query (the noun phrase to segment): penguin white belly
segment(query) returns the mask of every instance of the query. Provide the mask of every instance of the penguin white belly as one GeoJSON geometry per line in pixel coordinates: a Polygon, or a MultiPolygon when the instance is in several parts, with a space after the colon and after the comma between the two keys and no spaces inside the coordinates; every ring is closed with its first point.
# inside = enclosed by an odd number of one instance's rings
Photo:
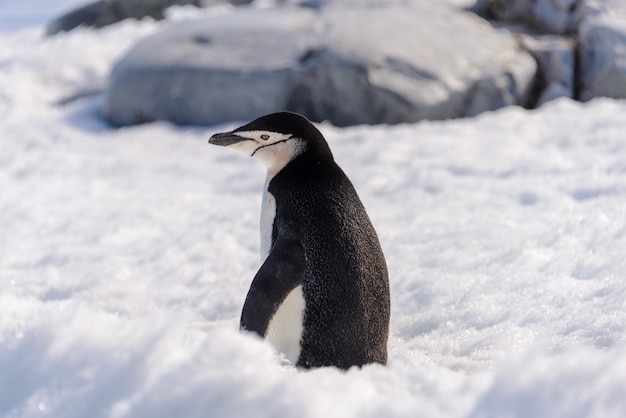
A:
{"type": "MultiPolygon", "coordinates": [[[[293,289],[287,296],[271,319],[266,332],[265,338],[275,350],[283,354],[294,366],[297,362],[301,351],[300,342],[302,337],[305,302],[301,285],[293,289]]],[[[261,247],[260,252],[261,263],[265,261],[271,251],[274,220],[276,212],[276,202],[274,196],[267,190],[274,173],[268,171],[263,194],[260,228],[261,247]]]]}
{"type": "Polygon", "coordinates": [[[266,338],[273,347],[278,351],[284,354],[287,359],[294,365],[296,364],[300,355],[301,348],[300,343],[302,338],[305,303],[302,291],[302,287],[300,284],[290,292],[270,321],[267,332],[266,338]]]}

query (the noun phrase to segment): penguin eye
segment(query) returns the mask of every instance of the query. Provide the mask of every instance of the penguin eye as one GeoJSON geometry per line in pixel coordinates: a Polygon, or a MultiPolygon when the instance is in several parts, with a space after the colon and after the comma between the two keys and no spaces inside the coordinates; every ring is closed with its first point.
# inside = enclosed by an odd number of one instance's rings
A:
{"type": "Polygon", "coordinates": [[[266,141],[271,137],[267,134],[262,134],[260,137],[262,140],[266,141]]]}

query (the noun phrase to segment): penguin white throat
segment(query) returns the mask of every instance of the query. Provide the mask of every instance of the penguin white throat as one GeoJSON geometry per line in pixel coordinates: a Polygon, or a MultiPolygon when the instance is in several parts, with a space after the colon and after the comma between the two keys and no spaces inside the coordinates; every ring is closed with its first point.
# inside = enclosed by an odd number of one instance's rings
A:
{"type": "Polygon", "coordinates": [[[268,167],[268,172],[272,177],[305,150],[305,145],[303,140],[290,134],[269,131],[257,130],[251,131],[237,131],[232,133],[244,140],[233,143],[227,147],[242,151],[258,160],[268,167]]]}
{"type": "MultiPolygon", "coordinates": [[[[258,160],[268,167],[267,177],[265,183],[260,226],[261,244],[261,264],[266,260],[271,250],[273,225],[276,212],[276,202],[274,197],[268,190],[269,184],[273,177],[283,169],[287,164],[306,151],[306,143],[300,138],[294,135],[264,130],[247,130],[243,129],[215,135],[209,141],[214,144],[226,146],[243,152],[258,160]]],[[[263,337],[294,366],[297,362],[301,352],[300,342],[303,335],[305,303],[301,284],[292,289],[270,318],[263,337]]]]}

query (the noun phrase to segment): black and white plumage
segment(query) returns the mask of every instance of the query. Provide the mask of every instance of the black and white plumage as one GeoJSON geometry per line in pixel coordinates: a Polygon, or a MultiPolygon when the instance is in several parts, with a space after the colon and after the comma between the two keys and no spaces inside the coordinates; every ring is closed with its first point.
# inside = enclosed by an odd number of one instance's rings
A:
{"type": "Polygon", "coordinates": [[[334,160],[328,144],[320,132],[304,117],[295,113],[281,112],[263,116],[231,132],[214,134],[208,142],[240,150],[263,162],[268,168],[261,220],[261,254],[263,263],[253,280],[242,311],[241,328],[259,334],[299,367],[335,366],[343,369],[375,362],[385,364],[387,360],[387,344],[390,309],[389,285],[386,264],[376,233],[352,184],[334,160]]]}

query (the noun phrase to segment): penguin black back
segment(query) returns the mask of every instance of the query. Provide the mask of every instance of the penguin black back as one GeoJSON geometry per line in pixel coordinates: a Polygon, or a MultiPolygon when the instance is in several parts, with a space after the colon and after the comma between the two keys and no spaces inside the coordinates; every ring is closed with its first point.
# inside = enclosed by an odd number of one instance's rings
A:
{"type": "Polygon", "coordinates": [[[296,338],[299,345],[293,360],[300,367],[336,366],[344,369],[374,362],[385,364],[387,360],[387,344],[390,310],[389,284],[385,260],[374,228],[352,184],[333,158],[329,147],[321,133],[305,118],[297,114],[282,112],[262,117],[229,133],[213,135],[210,142],[220,145],[234,146],[268,164],[267,194],[272,208],[269,254],[253,281],[242,312],[241,327],[266,337],[294,290],[300,289],[303,300],[302,312],[291,309],[296,338]]]}

